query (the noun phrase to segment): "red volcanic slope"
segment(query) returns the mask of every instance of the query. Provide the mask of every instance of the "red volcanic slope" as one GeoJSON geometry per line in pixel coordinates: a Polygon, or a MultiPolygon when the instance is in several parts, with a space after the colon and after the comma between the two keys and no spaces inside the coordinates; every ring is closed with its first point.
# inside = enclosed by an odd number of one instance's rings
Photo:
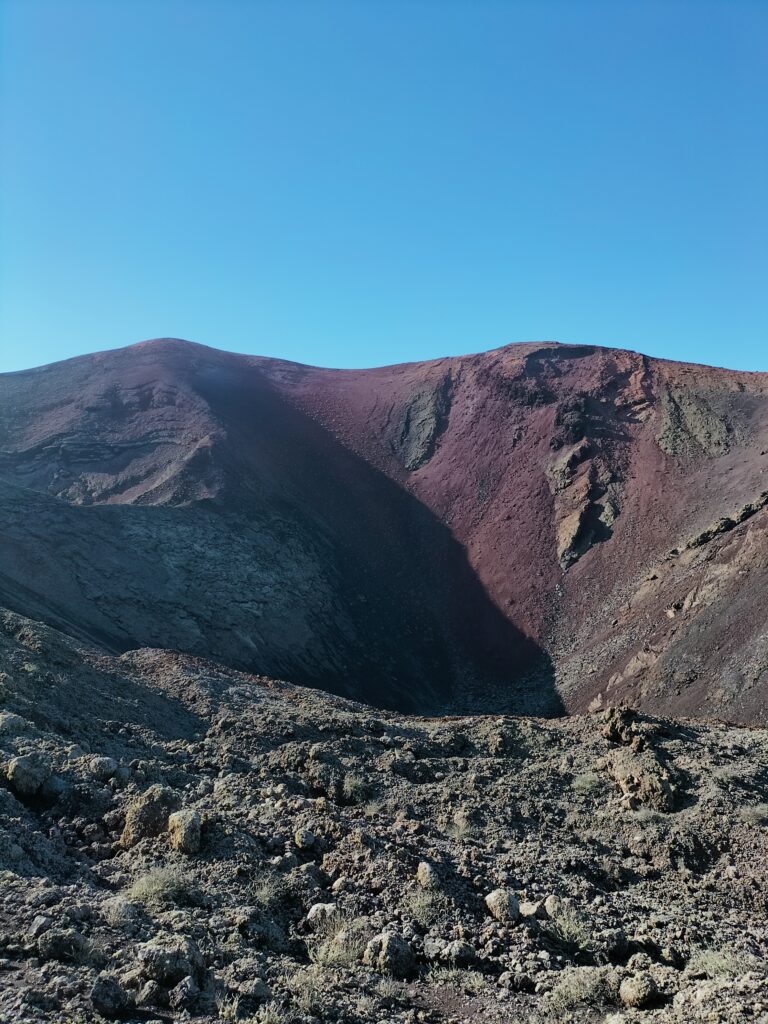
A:
{"type": "Polygon", "coordinates": [[[0,547],[0,599],[8,606],[117,648],[144,645],[177,647],[377,702],[428,709],[488,707],[545,713],[625,701],[658,711],[764,721],[767,715],[765,614],[768,435],[768,376],[659,361],[624,351],[549,343],[516,345],[477,355],[361,371],[328,370],[230,354],[168,339],[0,377],[0,479],[7,530],[0,547]]]}

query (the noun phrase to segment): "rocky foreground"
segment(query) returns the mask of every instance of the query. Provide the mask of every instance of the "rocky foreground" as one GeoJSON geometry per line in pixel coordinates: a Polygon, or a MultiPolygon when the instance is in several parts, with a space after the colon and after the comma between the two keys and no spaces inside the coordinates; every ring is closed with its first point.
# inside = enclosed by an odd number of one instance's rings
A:
{"type": "Polygon", "coordinates": [[[0,894],[0,1018],[4,1021],[136,1021],[367,1022],[659,1021],[768,1021],[768,731],[665,721],[613,709],[586,717],[548,721],[507,717],[408,718],[156,649],[111,657],[13,613],[0,618],[0,894]]]}

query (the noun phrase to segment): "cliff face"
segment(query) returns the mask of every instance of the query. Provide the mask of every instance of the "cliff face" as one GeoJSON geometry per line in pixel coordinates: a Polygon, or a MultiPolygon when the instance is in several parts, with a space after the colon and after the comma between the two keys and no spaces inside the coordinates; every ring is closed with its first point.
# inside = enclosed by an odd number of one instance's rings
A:
{"type": "Polygon", "coordinates": [[[651,360],[633,353],[580,346],[528,343],[473,356],[363,371],[326,370],[220,352],[170,339],[0,377],[0,604],[116,649],[167,646],[376,703],[409,709],[494,709],[549,714],[624,700],[654,711],[765,722],[768,707],[766,626],[768,377],[651,360]]]}

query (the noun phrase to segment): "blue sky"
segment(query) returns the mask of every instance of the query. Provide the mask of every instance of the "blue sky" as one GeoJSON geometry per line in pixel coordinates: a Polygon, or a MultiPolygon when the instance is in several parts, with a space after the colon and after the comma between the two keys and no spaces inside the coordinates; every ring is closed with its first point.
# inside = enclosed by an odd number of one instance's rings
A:
{"type": "Polygon", "coordinates": [[[355,0],[350,3],[290,0],[0,0],[2,137],[2,231],[0,239],[0,369],[11,370],[158,336],[181,336],[218,347],[326,365],[361,366],[476,351],[530,338],[608,344],[673,358],[768,371],[768,127],[768,3],[756,1],[591,0],[355,0]]]}

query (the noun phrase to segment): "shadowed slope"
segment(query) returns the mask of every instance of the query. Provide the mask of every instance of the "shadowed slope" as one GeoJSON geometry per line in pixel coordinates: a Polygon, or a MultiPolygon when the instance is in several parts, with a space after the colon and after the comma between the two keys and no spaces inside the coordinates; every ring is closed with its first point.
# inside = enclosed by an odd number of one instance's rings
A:
{"type": "MultiPolygon", "coordinates": [[[[177,367],[173,409],[131,409],[124,384],[106,409],[86,393],[80,412],[69,410],[67,440],[26,449],[9,475],[102,504],[72,505],[34,490],[6,484],[1,492],[6,529],[0,545],[2,599],[13,608],[120,649],[137,646],[169,646],[387,705],[423,709],[451,706],[466,710],[484,697],[493,704],[548,713],[557,711],[547,658],[491,604],[450,531],[421,502],[352,452],[278,393],[260,367],[212,354],[177,367]],[[193,410],[180,433],[162,435],[155,422],[177,418],[179,408],[193,410]],[[515,680],[533,670],[536,690],[522,693],[515,680]],[[137,444],[135,426],[145,415],[150,422],[143,445],[137,444]],[[134,457],[124,465],[126,445],[115,438],[131,438],[134,457]],[[99,452],[116,482],[111,491],[99,452]],[[74,435],[79,472],[71,473],[74,435]],[[133,505],[124,502],[129,483],[133,505]]],[[[147,394],[151,385],[139,375],[131,379],[130,392],[147,394]]],[[[168,349],[159,349],[163,370],[168,349]]]]}
{"type": "Polygon", "coordinates": [[[762,499],[768,456],[768,377],[657,361],[624,351],[547,343],[516,345],[483,354],[363,371],[337,371],[227,353],[168,339],[0,378],[0,472],[7,529],[0,545],[2,599],[11,607],[122,648],[148,644],[174,647],[391,706],[557,710],[553,675],[569,709],[627,699],[656,711],[699,713],[756,722],[767,714],[761,651],[765,632],[763,570],[768,554],[762,499]],[[734,524],[692,543],[725,516],[734,524]]]}

